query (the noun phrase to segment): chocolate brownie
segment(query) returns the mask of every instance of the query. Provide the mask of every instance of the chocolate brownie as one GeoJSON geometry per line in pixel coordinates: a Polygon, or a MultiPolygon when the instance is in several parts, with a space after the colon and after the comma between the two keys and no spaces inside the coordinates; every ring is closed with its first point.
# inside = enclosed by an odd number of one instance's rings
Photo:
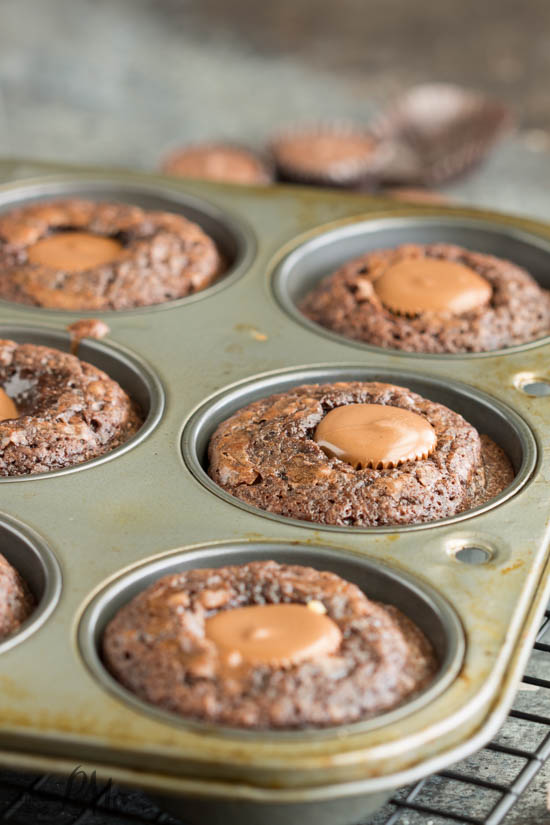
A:
{"type": "Polygon", "coordinates": [[[106,453],[125,442],[138,430],[142,423],[142,416],[132,401],[119,385],[102,371],[70,354],[46,347],[0,340],[0,387],[16,405],[17,417],[8,417],[0,422],[0,476],[13,476],[44,472],[71,466],[106,453]]]}
{"type": "Polygon", "coordinates": [[[19,574],[1,553],[0,555],[0,641],[18,630],[21,624],[28,618],[35,606],[34,599],[27,586],[19,574]]]}
{"type": "Polygon", "coordinates": [[[211,569],[190,570],[162,578],[123,607],[107,627],[103,640],[103,659],[114,677],[144,700],[191,718],[237,727],[263,729],[318,727],[354,722],[390,710],[428,685],[437,670],[436,658],[429,642],[417,627],[396,608],[371,601],[355,585],[330,572],[321,572],[312,568],[266,561],[211,569]],[[300,636],[301,624],[292,623],[295,613],[303,616],[305,625],[314,625],[314,636],[318,631],[324,646],[315,653],[300,636]],[[235,621],[240,630],[235,636],[235,621]]]}
{"type": "Polygon", "coordinates": [[[177,214],[146,211],[130,205],[73,199],[36,203],[0,215],[0,298],[20,303],[66,310],[92,309],[97,310],[118,310],[157,304],[184,297],[208,287],[223,271],[222,259],[212,239],[196,224],[177,214]]]}
{"type": "Polygon", "coordinates": [[[258,155],[247,148],[225,143],[204,143],[183,147],[172,152],[163,162],[162,169],[164,173],[177,176],[246,185],[268,184],[272,182],[273,176],[269,167],[258,155]]]}
{"type": "MultiPolygon", "coordinates": [[[[500,448],[486,436],[482,436],[459,414],[402,387],[376,382],[339,382],[331,384],[299,386],[254,402],[240,410],[218,426],[209,443],[209,474],[223,489],[247,503],[276,514],[318,523],[362,527],[420,523],[451,516],[486,502],[510,484],[514,476],[509,460],[500,448]],[[393,407],[402,408],[428,435],[433,431],[432,441],[423,441],[420,452],[405,450],[401,461],[389,455],[373,462],[356,461],[317,440],[321,422],[336,409],[352,405],[384,405],[391,417],[393,407]]],[[[409,444],[397,426],[395,434],[398,450],[409,444]]],[[[375,445],[380,432],[376,428],[363,432],[375,445]]],[[[382,422],[383,433],[388,434],[388,422],[382,422]]]]}
{"type": "Polygon", "coordinates": [[[344,264],[341,268],[321,281],[301,302],[300,309],[311,320],[346,337],[382,347],[413,352],[450,353],[489,351],[531,341],[550,333],[550,292],[541,288],[525,270],[512,262],[447,244],[405,245],[396,248],[372,251],[344,264]],[[399,307],[399,288],[393,284],[393,300],[380,291],[380,287],[397,268],[416,267],[410,283],[422,276],[421,268],[426,266],[426,271],[434,266],[434,262],[446,265],[437,278],[430,274],[426,281],[427,293],[435,295],[439,289],[446,289],[456,282],[454,271],[472,273],[487,284],[487,293],[483,299],[465,306],[435,306],[419,303],[418,307],[399,307]]]}

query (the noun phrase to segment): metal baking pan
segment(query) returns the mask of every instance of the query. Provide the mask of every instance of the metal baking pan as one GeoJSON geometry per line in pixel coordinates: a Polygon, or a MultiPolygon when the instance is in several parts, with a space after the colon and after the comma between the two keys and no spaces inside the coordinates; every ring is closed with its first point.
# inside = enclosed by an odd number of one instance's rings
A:
{"type": "MultiPolygon", "coordinates": [[[[71,772],[77,764],[121,783],[141,785],[191,821],[280,823],[299,818],[319,824],[353,823],[383,803],[393,789],[460,759],[486,742],[501,724],[510,705],[547,598],[550,449],[550,398],[533,395],[532,384],[550,382],[549,338],[495,353],[472,355],[417,355],[393,352],[345,340],[301,318],[295,302],[316,279],[364,249],[410,241],[448,240],[524,264],[545,286],[550,287],[550,225],[468,209],[404,205],[367,196],[294,187],[249,188],[180,181],[145,174],[39,167],[14,161],[0,165],[5,176],[42,175],[0,185],[0,211],[37,199],[70,195],[116,200],[183,212],[214,236],[230,265],[219,283],[190,298],[144,309],[100,313],[112,330],[103,342],[84,341],[78,355],[108,371],[142,405],[147,423],[130,442],[102,458],[51,474],[1,480],[0,530],[12,560],[30,580],[42,612],[0,649],[0,762],[13,767],[71,772]],[[358,582],[370,596],[398,604],[427,632],[440,654],[441,670],[432,688],[405,706],[372,721],[318,731],[252,733],[186,721],[146,706],[110,680],[96,652],[101,629],[116,608],[158,574],[192,565],[218,564],[255,557],[293,560],[333,569],[358,582]],[[205,446],[215,424],[248,401],[299,383],[335,378],[387,380],[407,386],[456,409],[505,448],[517,471],[514,483],[494,501],[458,516],[429,524],[368,529],[334,528],[273,516],[236,500],[212,484],[204,470],[205,446]]],[[[0,335],[69,349],[68,323],[97,313],[53,311],[0,302],[0,335]]]]}

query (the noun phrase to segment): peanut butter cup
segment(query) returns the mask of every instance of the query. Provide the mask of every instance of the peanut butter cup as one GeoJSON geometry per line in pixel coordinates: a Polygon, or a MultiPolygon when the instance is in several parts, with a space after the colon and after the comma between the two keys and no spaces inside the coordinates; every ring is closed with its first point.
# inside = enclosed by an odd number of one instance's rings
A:
{"type": "Polygon", "coordinates": [[[529,342],[550,333],[550,292],[544,289],[521,267],[508,261],[448,244],[412,245],[372,251],[346,263],[319,283],[300,303],[300,309],[309,319],[343,336],[382,347],[413,352],[448,353],[489,351],[529,342]]]}
{"type": "Polygon", "coordinates": [[[492,289],[487,280],[470,268],[456,262],[426,258],[414,258],[403,260],[385,269],[373,282],[374,290],[384,305],[388,307],[396,313],[413,316],[423,313],[432,313],[458,315],[488,305],[492,295],[492,289]]]}
{"type": "Polygon", "coordinates": [[[222,259],[212,239],[197,225],[180,215],[166,212],[147,212],[136,206],[72,199],[36,203],[0,215],[0,298],[25,304],[68,310],[117,310],[163,303],[200,291],[211,284],[223,271],[222,259]]]}
{"type": "Polygon", "coordinates": [[[314,439],[329,456],[334,456],[358,469],[365,467],[383,469],[399,466],[407,461],[427,458],[435,447],[437,440],[433,426],[422,416],[408,410],[393,406],[376,404],[349,404],[334,409],[327,413],[316,428],[314,439]]]}
{"type": "Polygon", "coordinates": [[[237,566],[192,570],[162,578],[123,607],[105,629],[102,657],[114,677],[144,700],[187,717],[235,727],[263,729],[322,727],[358,721],[391,710],[431,683],[438,667],[434,651],[422,632],[395,607],[370,601],[358,587],[334,574],[306,567],[266,561],[237,566]]]}
{"type": "Polygon", "coordinates": [[[220,660],[230,675],[236,672],[236,668],[248,668],[255,665],[263,665],[280,668],[289,666],[335,652],[341,642],[341,633],[335,622],[316,609],[309,609],[307,605],[286,603],[273,605],[254,605],[221,612],[205,621],[205,637],[216,645],[220,660]]]}
{"type": "Polygon", "coordinates": [[[0,345],[0,385],[5,396],[4,420],[0,420],[0,476],[15,476],[45,472],[71,466],[101,455],[124,443],[138,430],[142,423],[141,413],[119,385],[102,371],[70,354],[46,347],[1,340],[0,345]]]}
{"type": "Polygon", "coordinates": [[[238,499],[275,514],[323,524],[358,527],[421,523],[452,516],[490,500],[512,482],[514,474],[507,456],[491,439],[481,434],[458,413],[402,387],[376,382],[340,382],[331,384],[302,386],[250,403],[218,426],[209,443],[209,474],[215,482],[238,499]]]}
{"type": "Polygon", "coordinates": [[[312,185],[355,186],[365,182],[376,167],[380,156],[380,147],[376,139],[363,127],[343,121],[299,127],[281,132],[272,139],[270,147],[279,176],[282,180],[312,185]]]}
{"type": "Polygon", "coordinates": [[[273,179],[271,170],[267,163],[258,155],[248,148],[227,143],[201,143],[180,148],[173,151],[164,160],[161,167],[162,171],[166,174],[184,177],[247,185],[258,185],[271,183],[273,179]]]}
{"type": "Polygon", "coordinates": [[[2,388],[0,388],[0,422],[18,418],[19,413],[14,402],[2,388]]]}

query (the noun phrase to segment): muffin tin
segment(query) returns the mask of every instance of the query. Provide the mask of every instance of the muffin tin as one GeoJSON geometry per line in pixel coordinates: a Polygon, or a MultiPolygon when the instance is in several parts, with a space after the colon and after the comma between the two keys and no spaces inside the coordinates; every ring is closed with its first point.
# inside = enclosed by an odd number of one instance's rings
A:
{"type": "MultiPolygon", "coordinates": [[[[41,179],[19,180],[0,186],[0,210],[40,198],[83,196],[180,211],[198,221],[219,242],[231,265],[217,285],[189,298],[149,308],[99,314],[112,330],[104,341],[82,341],[78,356],[106,370],[143,406],[147,422],[134,438],[112,453],[69,469],[33,477],[1,479],[3,551],[28,579],[41,605],[21,631],[0,646],[0,762],[16,768],[70,772],[78,765],[98,772],[98,778],[145,787],[188,821],[275,824],[301,819],[320,825],[354,823],[382,804],[393,789],[458,760],[486,742],[505,718],[547,599],[550,450],[549,397],[529,394],[531,384],[550,385],[549,338],[496,353],[453,356],[397,353],[348,341],[297,316],[294,302],[308,284],[362,249],[407,241],[446,240],[493,252],[527,266],[547,286],[550,268],[550,225],[465,209],[406,205],[360,195],[286,187],[242,188],[119,172],[95,172],[5,163],[5,175],[42,173],[41,179]],[[442,660],[438,678],[426,692],[396,710],[364,723],[313,731],[249,732],[188,721],[143,704],[108,677],[97,654],[102,628],[118,607],[157,576],[191,566],[213,566],[268,557],[330,569],[358,583],[369,596],[398,604],[431,638],[442,660]],[[452,518],[429,524],[365,529],[328,527],[270,515],[230,497],[210,481],[204,469],[205,444],[217,423],[249,401],[296,384],[334,379],[377,379],[399,383],[456,409],[505,448],[516,469],[515,482],[494,501],[452,518]]],[[[94,313],[62,312],[0,302],[0,336],[69,349],[68,324],[94,313]]]]}

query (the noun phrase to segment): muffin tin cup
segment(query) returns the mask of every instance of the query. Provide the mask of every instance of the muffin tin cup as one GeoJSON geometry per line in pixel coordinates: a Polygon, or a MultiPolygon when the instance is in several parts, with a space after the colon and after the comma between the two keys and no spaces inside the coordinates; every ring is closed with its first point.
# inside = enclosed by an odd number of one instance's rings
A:
{"type": "MultiPolygon", "coordinates": [[[[3,708],[0,762],[27,768],[69,771],[84,763],[103,777],[185,799],[171,802],[189,819],[210,803],[209,821],[275,824],[297,817],[329,825],[354,822],[382,803],[392,789],[440,769],[483,745],[499,727],[510,705],[548,594],[548,479],[550,475],[549,398],[532,396],[523,388],[550,381],[548,339],[481,357],[413,355],[359,345],[310,325],[293,308],[300,289],[363,249],[361,236],[373,245],[421,240],[421,232],[505,255],[528,267],[544,282],[550,239],[550,226],[473,210],[409,206],[353,194],[288,187],[234,187],[120,172],[41,168],[48,178],[0,185],[1,210],[39,198],[76,196],[118,199],[148,207],[180,210],[212,233],[230,261],[230,270],[217,284],[190,298],[144,309],[98,313],[112,329],[106,341],[83,341],[78,354],[114,377],[149,413],[144,427],[123,447],[92,462],[2,485],[2,510],[37,532],[61,564],[64,583],[54,616],[0,655],[0,702],[3,708]],[[448,681],[377,720],[313,732],[253,733],[183,721],[144,705],[110,680],[97,657],[97,634],[114,609],[154,572],[221,553],[261,552],[268,543],[298,559],[315,553],[341,566],[345,557],[383,572],[385,580],[448,604],[463,630],[466,643],[460,671],[448,681]],[[453,518],[421,525],[367,529],[333,527],[271,516],[224,493],[206,475],[204,460],[207,438],[222,419],[250,401],[301,383],[334,379],[392,380],[455,408],[505,448],[517,471],[513,484],[494,501],[453,518]],[[46,649],[52,680],[39,680],[46,649]],[[276,290],[282,265],[288,307],[276,290]]],[[[55,311],[0,301],[0,336],[68,349],[67,324],[89,313],[55,311]]],[[[25,175],[33,172],[32,164],[14,162],[3,167],[25,175]]]]}
{"type": "MultiPolygon", "coordinates": [[[[506,227],[489,220],[437,215],[439,216],[390,217],[356,222],[333,229],[309,239],[292,250],[276,267],[273,273],[273,289],[275,297],[282,308],[295,321],[320,335],[361,350],[387,353],[389,350],[341,335],[308,319],[299,309],[299,303],[323,278],[342,266],[346,262],[372,250],[396,247],[403,244],[428,244],[445,242],[513,261],[531,273],[542,287],[550,290],[550,241],[513,226],[506,227]]],[[[400,358],[425,358],[447,360],[514,354],[548,343],[548,336],[504,349],[478,353],[412,353],[395,349],[400,358]]]]}
{"type": "Polygon", "coordinates": [[[35,606],[32,612],[14,633],[0,640],[0,655],[26,640],[44,624],[53,612],[59,599],[62,586],[62,577],[59,565],[53,552],[38,534],[27,526],[4,513],[0,513],[0,552],[19,573],[26,583],[35,600],[35,606]]]}
{"type": "MultiPolygon", "coordinates": [[[[163,185],[125,180],[115,183],[112,178],[101,178],[94,174],[87,179],[75,181],[72,175],[65,177],[59,176],[54,180],[23,184],[14,189],[0,191],[0,213],[42,201],[77,197],[95,201],[120,202],[138,206],[146,210],[175,212],[198,224],[215,242],[222,255],[227,269],[210,287],[183,298],[134,309],[120,310],[81,310],[77,312],[79,318],[100,315],[129,315],[133,313],[159,310],[192,303],[214,294],[231,285],[245,273],[254,258],[256,250],[255,236],[246,222],[221,211],[213,204],[204,199],[196,197],[167,182],[163,185]]],[[[57,314],[68,316],[70,311],[20,305],[27,310],[35,311],[42,316],[57,314]]],[[[0,301],[7,306],[15,306],[14,302],[0,301]]]]}
{"type": "MultiPolygon", "coordinates": [[[[141,713],[153,716],[162,722],[212,734],[247,740],[262,739],[297,741],[326,739],[379,728],[391,722],[396,722],[428,704],[454,681],[462,665],[465,647],[464,633],[458,618],[448,603],[432,588],[377,561],[331,548],[270,542],[224,542],[213,546],[193,547],[162,556],[138,566],[111,582],[96,594],[84,610],[77,630],[79,651],[92,674],[111,694],[141,713]],[[329,570],[354,583],[371,599],[398,606],[424,632],[436,651],[440,666],[433,682],[419,694],[393,710],[362,722],[321,729],[307,729],[295,731],[246,731],[187,719],[146,703],[121,686],[108,672],[101,658],[101,640],[107,625],[121,607],[161,577],[192,569],[240,564],[267,560],[313,567],[320,570],[329,570]]],[[[205,797],[186,795],[184,800],[161,796],[156,799],[161,806],[191,823],[218,823],[226,825],[278,825],[298,819],[307,824],[346,825],[376,811],[390,797],[390,791],[370,792],[315,802],[296,799],[267,803],[252,799],[231,801],[212,795],[205,797]]]]}
{"type": "Polygon", "coordinates": [[[458,618],[447,602],[431,586],[414,581],[412,577],[388,567],[375,560],[326,547],[266,542],[235,542],[187,549],[158,558],[137,567],[109,584],[95,596],[85,609],[78,629],[78,641],[81,654],[92,673],[110,692],[144,713],[151,714],[172,725],[180,725],[211,733],[215,731],[223,735],[224,726],[184,718],[146,703],[121,686],[107,671],[101,660],[100,645],[105,628],[120,608],[161,577],[188,570],[273,560],[283,564],[296,564],[330,571],[355,584],[371,599],[396,606],[417,624],[431,642],[439,662],[439,671],[430,686],[419,695],[395,709],[362,722],[315,730],[311,728],[298,731],[249,731],[227,727],[227,734],[233,737],[309,739],[327,738],[375,729],[401,718],[427,704],[453,681],[461,667],[465,645],[463,632],[458,618]]]}
{"type": "MultiPolygon", "coordinates": [[[[139,408],[144,417],[143,424],[133,436],[118,447],[98,457],[60,469],[33,475],[0,477],[0,484],[46,479],[86,469],[116,458],[141,443],[156,427],[161,419],[165,402],[164,388],[153,370],[140,358],[128,351],[93,339],[85,339],[79,343],[77,353],[78,358],[106,372],[108,376],[117,381],[139,408]]],[[[51,328],[23,325],[5,325],[0,323],[0,339],[13,340],[20,344],[25,343],[53,348],[71,353],[71,337],[68,332],[61,332],[51,328]]]]}
{"type": "Polygon", "coordinates": [[[359,821],[364,822],[366,817],[373,814],[389,800],[391,792],[381,792],[317,801],[297,801],[264,804],[260,801],[241,800],[220,802],[207,796],[190,796],[183,801],[172,796],[152,794],[154,800],[163,808],[191,825],[240,825],[244,822],[248,825],[288,825],[295,822],[304,825],[355,825],[359,821]]]}
{"type": "Polygon", "coordinates": [[[405,370],[379,369],[350,364],[341,366],[325,365],[306,366],[258,376],[223,390],[208,400],[192,413],[183,429],[182,452],[187,465],[197,480],[213,493],[228,502],[249,512],[285,523],[319,529],[318,524],[282,516],[250,505],[223,489],[209,477],[207,452],[210,439],[219,424],[250,403],[273,394],[284,392],[303,384],[321,384],[346,381],[378,381],[402,386],[458,412],[481,432],[491,437],[507,454],[515,471],[514,481],[495,498],[479,506],[440,520],[410,525],[393,525],[366,528],[338,526],[323,524],[321,529],[333,532],[391,533],[428,530],[436,526],[449,525],[466,520],[501,504],[520,490],[530,480],[537,463],[537,447],[534,435],[523,419],[513,410],[495,399],[467,385],[405,370]]]}

